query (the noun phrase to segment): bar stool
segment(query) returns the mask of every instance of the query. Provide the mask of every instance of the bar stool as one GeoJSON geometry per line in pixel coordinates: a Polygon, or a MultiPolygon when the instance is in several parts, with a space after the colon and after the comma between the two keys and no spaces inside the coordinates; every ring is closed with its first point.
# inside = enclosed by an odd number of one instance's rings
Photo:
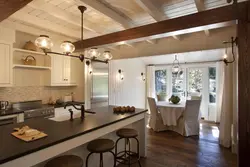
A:
{"type": "Polygon", "coordinates": [[[115,167],[116,163],[115,165],[116,160],[115,155],[112,151],[114,149],[115,145],[115,144],[112,140],[108,139],[98,139],[91,141],[87,146],[88,151],[90,152],[87,157],[86,162],[86,166],[84,167],[88,167],[88,160],[91,154],[92,155],[94,153],[99,153],[100,155],[100,167],[103,167],[103,153],[109,152],[110,153],[114,156],[114,167],[115,167]]]}
{"type": "Polygon", "coordinates": [[[45,166],[46,167],[82,167],[83,165],[83,161],[80,157],[73,155],[62,155],[64,156],[57,157],[49,161],[45,166]]]}
{"type": "Polygon", "coordinates": [[[130,167],[133,164],[138,163],[140,167],[141,167],[139,151],[139,142],[137,138],[138,134],[138,133],[136,130],[127,128],[125,128],[118,130],[116,133],[119,138],[116,142],[115,147],[116,162],[118,162],[122,164],[127,165],[130,167]],[[117,153],[117,149],[118,143],[121,139],[125,139],[125,146],[124,151],[117,153]],[[136,153],[131,151],[131,148],[130,139],[134,139],[137,143],[137,151],[136,153]],[[134,157],[136,158],[134,159],[130,159],[134,157]],[[127,144],[128,146],[128,151],[127,148],[127,144]]]}

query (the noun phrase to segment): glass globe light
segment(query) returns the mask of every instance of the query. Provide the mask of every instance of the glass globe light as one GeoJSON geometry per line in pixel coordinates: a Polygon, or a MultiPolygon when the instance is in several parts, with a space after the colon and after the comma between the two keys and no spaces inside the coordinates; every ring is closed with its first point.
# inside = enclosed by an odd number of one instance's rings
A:
{"type": "Polygon", "coordinates": [[[100,54],[97,48],[91,48],[88,52],[88,56],[91,58],[95,58],[99,57],[100,54]]]}
{"type": "Polygon", "coordinates": [[[62,46],[60,46],[63,51],[63,53],[68,54],[70,54],[74,52],[75,50],[75,46],[71,43],[73,42],[68,41],[64,41],[61,45],[62,46]]]}
{"type": "Polygon", "coordinates": [[[53,44],[50,38],[49,37],[49,36],[44,35],[40,35],[35,41],[35,45],[41,49],[46,50],[50,50],[53,46],[53,44]]]}
{"type": "Polygon", "coordinates": [[[110,52],[111,51],[105,51],[103,54],[104,59],[107,60],[111,60],[113,56],[112,55],[110,52]]]}
{"type": "Polygon", "coordinates": [[[178,73],[180,68],[179,65],[174,65],[172,68],[172,73],[177,74],[178,73]]]}

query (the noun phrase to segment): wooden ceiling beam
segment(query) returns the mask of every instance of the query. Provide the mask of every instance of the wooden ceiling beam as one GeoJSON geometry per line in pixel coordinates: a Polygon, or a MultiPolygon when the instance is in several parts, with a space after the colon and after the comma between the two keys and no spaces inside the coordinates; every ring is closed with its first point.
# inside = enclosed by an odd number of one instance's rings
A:
{"type": "Polygon", "coordinates": [[[194,0],[196,7],[198,12],[200,12],[205,10],[204,0],[194,0]]]}
{"type": "Polygon", "coordinates": [[[174,35],[173,38],[179,41],[181,40],[180,36],[178,35],[174,35]]]}
{"type": "Polygon", "coordinates": [[[0,3],[0,22],[7,18],[11,15],[25,6],[33,0],[1,0],[0,3]]]}
{"type": "Polygon", "coordinates": [[[206,36],[210,36],[210,31],[208,30],[206,30],[204,31],[206,36]]]}
{"type": "Polygon", "coordinates": [[[155,4],[152,3],[155,1],[149,0],[135,0],[138,5],[143,9],[150,15],[155,19],[153,20],[160,21],[164,20],[165,16],[164,12],[163,12],[156,7],[155,4]]]}
{"type": "Polygon", "coordinates": [[[199,27],[206,26],[213,24],[235,20],[237,20],[239,16],[236,13],[241,7],[247,4],[247,1],[239,3],[236,7],[235,5],[231,5],[210,10],[208,10],[177,18],[167,20],[147,25],[126,30],[105,35],[80,41],[74,43],[77,50],[95,46],[105,45],[125,41],[132,41],[136,39],[150,38],[151,37],[158,36],[162,35],[163,36],[165,35],[163,34],[178,31],[194,28],[198,29],[199,27]]]}
{"type": "MultiPolygon", "coordinates": [[[[200,12],[205,10],[205,7],[204,0],[194,0],[197,11],[200,12]]],[[[209,30],[205,30],[204,32],[206,36],[209,36],[210,34],[209,30]]]]}
{"type": "Polygon", "coordinates": [[[96,0],[76,0],[79,1],[85,4],[98,11],[104,15],[110,18],[116,22],[122,25],[125,29],[132,28],[133,26],[132,21],[126,18],[125,18],[114,11],[106,6],[102,3],[96,0]]]}

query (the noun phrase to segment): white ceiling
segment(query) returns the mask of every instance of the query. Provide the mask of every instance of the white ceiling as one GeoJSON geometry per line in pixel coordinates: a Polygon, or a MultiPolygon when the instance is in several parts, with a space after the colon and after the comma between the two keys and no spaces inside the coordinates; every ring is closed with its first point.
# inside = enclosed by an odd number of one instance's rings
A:
{"type": "Polygon", "coordinates": [[[191,62],[200,62],[213,61],[223,59],[223,58],[225,51],[224,49],[215,49],[213,50],[209,50],[199,51],[180,53],[175,54],[171,54],[156,56],[146,57],[138,58],[141,60],[147,65],[151,64],[160,65],[165,64],[169,64],[173,63],[174,59],[175,59],[175,55],[177,55],[177,57],[180,63],[191,62]]]}
{"type": "Polygon", "coordinates": [[[182,16],[197,12],[202,10],[206,10],[223,6],[228,5],[226,0],[201,0],[33,0],[32,2],[9,17],[8,21],[27,25],[66,35],[77,40],[80,38],[80,12],[77,7],[82,4],[87,7],[84,17],[84,38],[90,38],[114,32],[155,22],[168,19],[182,16]],[[201,5],[196,7],[196,2],[201,1],[201,5]]]}

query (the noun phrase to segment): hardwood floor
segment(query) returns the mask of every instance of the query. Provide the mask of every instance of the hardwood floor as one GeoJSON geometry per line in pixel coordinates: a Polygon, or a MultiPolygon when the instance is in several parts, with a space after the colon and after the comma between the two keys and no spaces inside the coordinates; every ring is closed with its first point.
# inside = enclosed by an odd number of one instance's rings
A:
{"type": "MultiPolygon", "coordinates": [[[[149,129],[148,130],[147,149],[148,153],[147,158],[141,159],[142,167],[237,167],[237,156],[231,153],[230,149],[221,148],[218,144],[218,129],[213,126],[202,125],[201,128],[200,138],[198,137],[184,137],[174,132],[169,131],[157,133],[149,129]]],[[[139,165],[137,164],[131,167],[139,167],[139,165]]],[[[118,167],[124,167],[122,164],[118,167]]]]}

